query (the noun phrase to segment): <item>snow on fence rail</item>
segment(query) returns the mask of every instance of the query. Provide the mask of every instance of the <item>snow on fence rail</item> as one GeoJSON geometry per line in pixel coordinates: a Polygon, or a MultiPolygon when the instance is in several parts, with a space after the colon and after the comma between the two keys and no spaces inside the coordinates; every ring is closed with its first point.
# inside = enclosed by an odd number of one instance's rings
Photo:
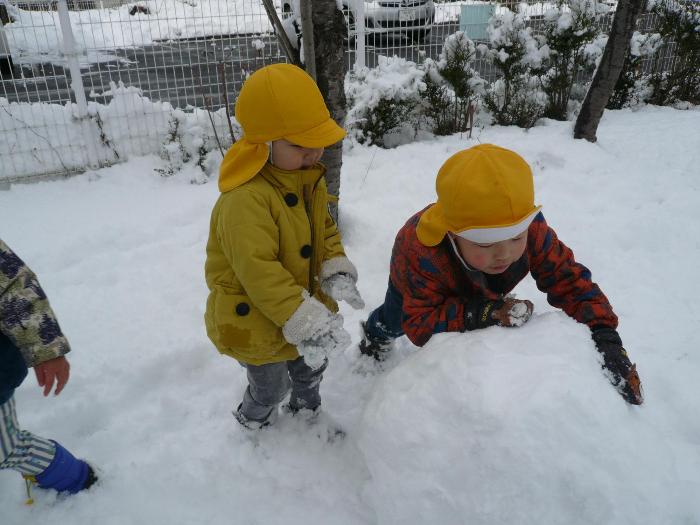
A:
{"type": "MultiPolygon", "coordinates": [[[[158,152],[173,117],[177,122],[200,109],[220,110],[228,100],[231,106],[246,75],[266,64],[287,60],[276,39],[261,0],[152,0],[129,2],[118,0],[0,0],[0,121],[0,182],[75,172],[91,167],[111,164],[130,155],[158,152]]],[[[463,29],[473,40],[485,39],[485,28],[490,16],[510,7],[528,15],[535,28],[553,2],[505,2],[498,4],[477,0],[443,1],[424,0],[365,2],[357,0],[341,0],[348,23],[347,53],[348,65],[376,66],[379,56],[397,55],[415,62],[438,57],[447,36],[463,29]]],[[[300,0],[273,0],[288,28],[293,28],[300,0]]],[[[489,63],[479,59],[475,66],[487,80],[496,76],[489,63]]]]}

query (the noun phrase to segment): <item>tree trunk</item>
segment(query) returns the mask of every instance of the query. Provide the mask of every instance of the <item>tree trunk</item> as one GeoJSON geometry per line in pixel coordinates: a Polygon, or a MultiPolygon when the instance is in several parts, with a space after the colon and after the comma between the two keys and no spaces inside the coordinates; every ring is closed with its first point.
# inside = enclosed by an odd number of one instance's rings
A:
{"type": "MultiPolygon", "coordinates": [[[[347,68],[344,53],[343,35],[347,32],[344,16],[337,6],[336,0],[308,0],[312,1],[317,83],[333,118],[342,128],[344,124],[346,113],[346,99],[344,89],[344,81],[347,68]]],[[[327,168],[325,175],[329,193],[336,196],[340,195],[340,173],[342,165],[342,141],[326,149],[323,157],[323,161],[327,168]]],[[[337,205],[331,205],[331,212],[336,222],[338,218],[337,205]]]]}
{"type": "Polygon", "coordinates": [[[612,24],[609,38],[599,65],[592,80],[574,127],[574,138],[578,139],[583,138],[591,142],[597,141],[596,133],[600,120],[622,70],[634,30],[637,18],[642,12],[646,3],[646,0],[619,0],[612,24]]]}
{"type": "Polygon", "coordinates": [[[317,82],[315,51],[315,44],[313,16],[313,6],[311,1],[300,1],[300,7],[302,22],[303,46],[304,64],[306,72],[317,82]]]}

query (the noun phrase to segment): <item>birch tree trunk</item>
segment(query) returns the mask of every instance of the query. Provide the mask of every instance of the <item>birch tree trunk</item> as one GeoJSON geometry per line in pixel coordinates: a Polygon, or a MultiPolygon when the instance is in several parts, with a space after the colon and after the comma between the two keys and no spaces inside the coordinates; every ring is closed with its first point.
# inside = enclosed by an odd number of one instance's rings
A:
{"type": "Polygon", "coordinates": [[[574,127],[574,138],[578,139],[583,138],[591,142],[595,142],[597,129],[605,108],[617,82],[623,67],[638,16],[643,12],[646,0],[619,0],[612,24],[610,35],[600,62],[583,103],[574,127]]]}
{"type": "MultiPolygon", "coordinates": [[[[335,0],[306,0],[312,2],[312,10],[314,33],[317,83],[331,114],[332,118],[342,127],[344,123],[346,114],[346,99],[344,89],[344,80],[347,68],[345,63],[343,36],[347,31],[343,14],[338,8],[335,0]]],[[[326,179],[329,193],[336,196],[340,196],[340,173],[342,165],[342,141],[325,150],[323,161],[327,168],[326,179]]],[[[337,206],[331,206],[331,212],[336,222],[338,218],[337,206]]]]}

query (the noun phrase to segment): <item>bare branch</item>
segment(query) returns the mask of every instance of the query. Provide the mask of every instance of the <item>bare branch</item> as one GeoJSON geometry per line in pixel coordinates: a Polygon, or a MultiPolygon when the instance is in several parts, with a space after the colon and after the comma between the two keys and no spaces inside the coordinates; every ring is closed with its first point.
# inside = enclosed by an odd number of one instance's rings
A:
{"type": "Polygon", "coordinates": [[[275,29],[278,39],[291,63],[300,67],[303,67],[301,65],[298,51],[294,48],[290,41],[275,9],[271,0],[261,0],[266,10],[269,19],[275,29]]]}
{"type": "Polygon", "coordinates": [[[219,72],[220,82],[222,86],[223,96],[228,125],[230,133],[231,139],[231,143],[234,144],[237,140],[235,136],[231,122],[231,117],[228,97],[227,88],[227,80],[224,63],[220,62],[218,65],[219,72]]]}

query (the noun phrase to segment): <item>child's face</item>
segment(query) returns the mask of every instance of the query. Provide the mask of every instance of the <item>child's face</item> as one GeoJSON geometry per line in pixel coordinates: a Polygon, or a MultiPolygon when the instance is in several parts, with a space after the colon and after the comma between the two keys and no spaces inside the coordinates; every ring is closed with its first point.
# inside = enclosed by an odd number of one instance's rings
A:
{"type": "Polygon", "coordinates": [[[499,274],[503,272],[512,264],[522,256],[526,248],[528,231],[525,232],[511,239],[491,244],[481,244],[472,242],[455,235],[453,237],[461,255],[468,265],[476,270],[489,274],[499,274]]]}
{"type": "Polygon", "coordinates": [[[308,148],[297,145],[283,139],[272,142],[271,153],[272,164],[277,167],[284,170],[292,170],[305,169],[311,167],[319,161],[324,151],[324,148],[308,148]]]}

